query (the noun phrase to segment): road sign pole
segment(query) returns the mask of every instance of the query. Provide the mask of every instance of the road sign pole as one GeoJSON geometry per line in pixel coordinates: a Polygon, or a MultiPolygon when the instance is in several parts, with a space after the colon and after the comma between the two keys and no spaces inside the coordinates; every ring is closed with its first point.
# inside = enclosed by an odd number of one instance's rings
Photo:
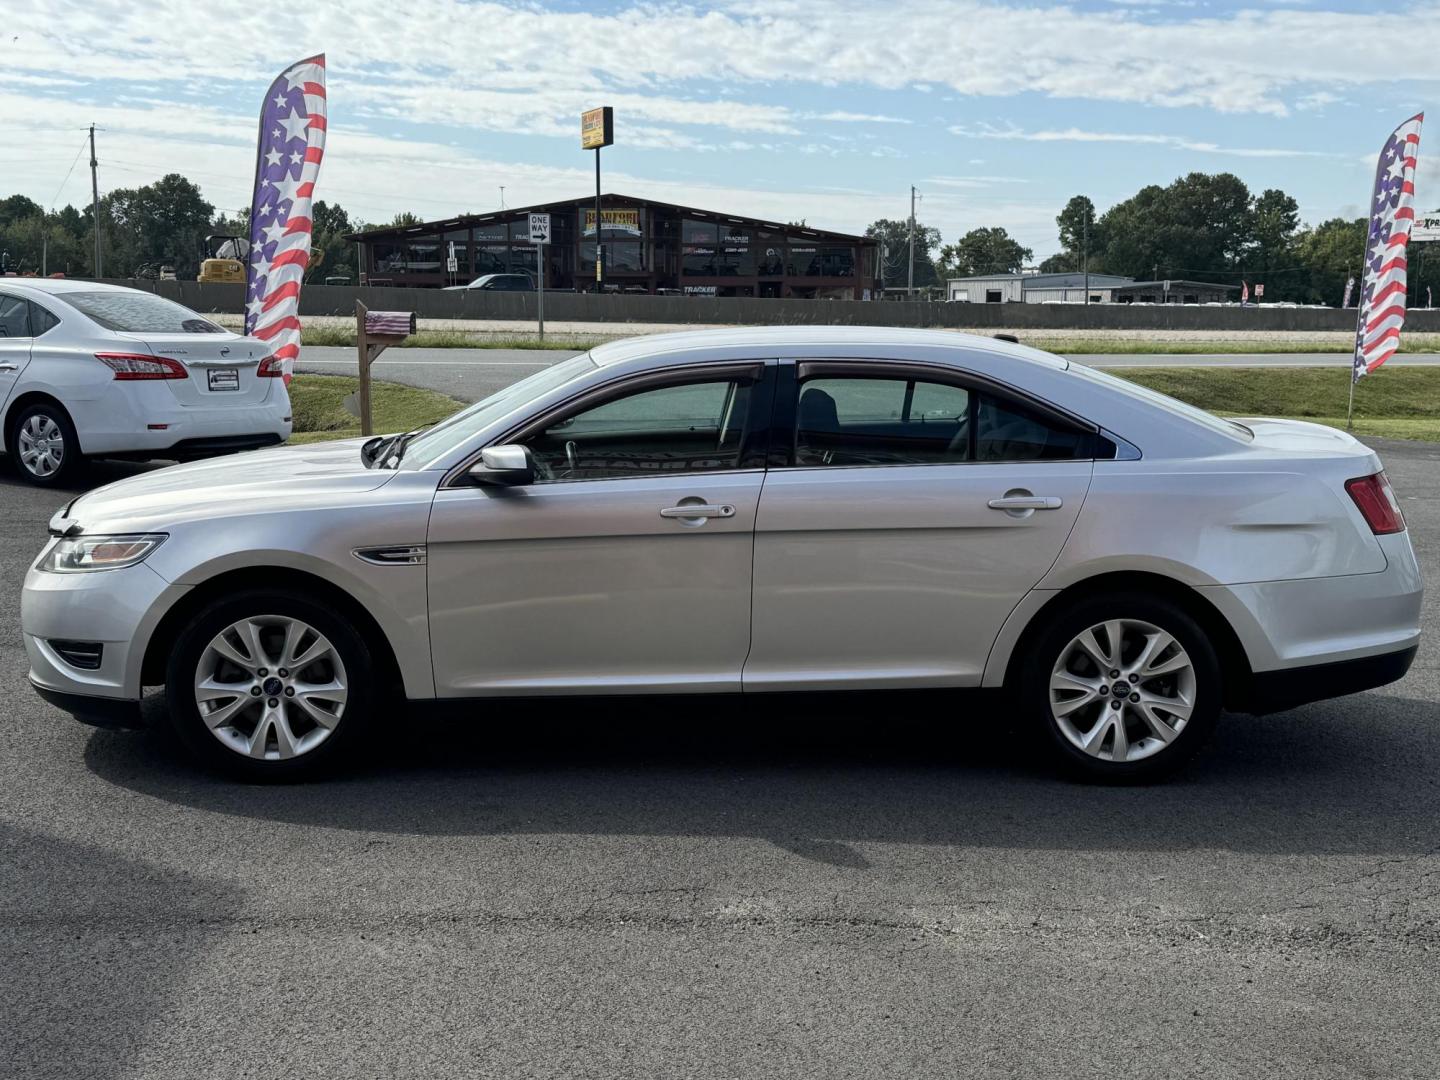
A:
{"type": "Polygon", "coordinates": [[[539,261],[538,287],[537,298],[538,330],[538,340],[543,343],[544,337],[544,313],[543,309],[546,275],[546,262],[548,247],[544,242],[538,245],[539,261]]]}

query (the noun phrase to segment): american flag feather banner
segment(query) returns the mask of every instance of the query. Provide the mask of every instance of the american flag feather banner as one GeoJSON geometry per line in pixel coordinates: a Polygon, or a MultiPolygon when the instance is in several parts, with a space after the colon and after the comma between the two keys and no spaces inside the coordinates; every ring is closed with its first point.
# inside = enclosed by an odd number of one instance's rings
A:
{"type": "Polygon", "coordinates": [[[1414,185],[1421,129],[1424,117],[1423,112],[1402,123],[1392,134],[1381,151],[1369,211],[1369,223],[1351,383],[1374,371],[1398,349],[1406,311],[1407,275],[1407,251],[1414,219],[1414,185]]]}
{"type": "Polygon", "coordinates": [[[311,252],[313,191],[324,153],[326,130],[325,58],[323,54],[292,64],[271,84],[261,111],[254,192],[251,209],[245,321],[245,332],[270,343],[288,382],[300,350],[301,327],[298,312],[298,299],[311,252]]]}

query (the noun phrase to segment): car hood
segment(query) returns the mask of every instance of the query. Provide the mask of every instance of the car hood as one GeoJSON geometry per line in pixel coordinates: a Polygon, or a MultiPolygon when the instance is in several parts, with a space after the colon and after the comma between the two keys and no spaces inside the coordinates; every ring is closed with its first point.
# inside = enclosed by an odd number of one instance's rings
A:
{"type": "Polygon", "coordinates": [[[154,530],[185,521],[221,517],[237,513],[320,507],[384,485],[395,477],[395,471],[367,469],[359,453],[365,439],[347,440],[256,451],[156,469],[110,484],[79,497],[51,520],[53,532],[78,524],[84,532],[154,530]]]}

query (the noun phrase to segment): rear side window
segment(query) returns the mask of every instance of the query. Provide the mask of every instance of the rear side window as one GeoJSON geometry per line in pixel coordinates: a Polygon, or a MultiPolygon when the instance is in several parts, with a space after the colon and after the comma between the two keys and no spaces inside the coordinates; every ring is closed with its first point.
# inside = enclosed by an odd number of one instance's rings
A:
{"type": "Polygon", "coordinates": [[[11,296],[0,296],[0,337],[11,338],[27,338],[31,336],[29,321],[29,310],[26,301],[11,296]]]}
{"type": "Polygon", "coordinates": [[[1044,410],[995,392],[922,379],[851,376],[824,376],[803,381],[798,398],[794,461],[797,466],[869,466],[1084,459],[1095,455],[1095,440],[1089,431],[1048,415],[1044,410]]]}
{"type": "Polygon", "coordinates": [[[153,294],[130,290],[113,292],[107,291],[65,293],[64,300],[103,328],[120,332],[169,334],[186,333],[225,333],[223,328],[180,305],[153,294]]]}
{"type": "Polygon", "coordinates": [[[29,305],[30,320],[33,336],[37,337],[41,336],[58,325],[59,321],[50,311],[31,301],[29,305]]]}

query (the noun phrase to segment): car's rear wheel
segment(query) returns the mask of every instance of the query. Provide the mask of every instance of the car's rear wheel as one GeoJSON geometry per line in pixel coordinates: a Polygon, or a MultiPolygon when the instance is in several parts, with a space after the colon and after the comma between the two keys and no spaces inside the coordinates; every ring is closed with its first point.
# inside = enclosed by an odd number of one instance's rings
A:
{"type": "Polygon", "coordinates": [[[1216,652],[1201,626],[1182,607],[1166,599],[1138,594],[1089,597],[1063,610],[1037,638],[1021,666],[1019,694],[1023,709],[1042,727],[1045,742],[1066,769],[1088,778],[1121,782],[1159,779],[1185,763],[1212,732],[1222,706],[1221,672],[1216,652]]]}
{"type": "Polygon", "coordinates": [[[55,486],[69,481],[82,462],[78,438],[74,426],[65,410],[49,402],[38,402],[22,409],[13,419],[7,432],[6,446],[20,473],[27,481],[42,486],[55,486]]]}
{"type": "Polygon", "coordinates": [[[326,768],[360,739],[369,719],[374,699],[373,662],[365,639],[331,610],[306,597],[267,591],[250,591],[211,605],[198,613],[181,632],[167,667],[166,694],[171,720],[182,740],[205,760],[230,773],[252,780],[300,780],[326,768]]]}

